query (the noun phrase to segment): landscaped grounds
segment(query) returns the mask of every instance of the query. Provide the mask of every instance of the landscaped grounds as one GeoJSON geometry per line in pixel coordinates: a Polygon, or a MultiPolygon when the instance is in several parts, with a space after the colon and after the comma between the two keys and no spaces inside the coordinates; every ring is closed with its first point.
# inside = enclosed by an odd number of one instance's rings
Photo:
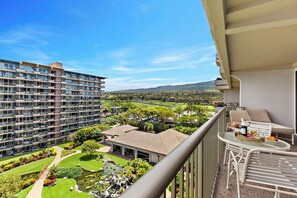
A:
{"type": "Polygon", "coordinates": [[[115,162],[118,165],[122,166],[126,164],[127,160],[124,159],[119,157],[101,152],[95,152],[95,153],[91,155],[88,153],[82,153],[76,154],[65,159],[58,164],[58,167],[70,167],[68,168],[80,166],[81,167],[85,170],[92,171],[97,171],[101,169],[104,165],[102,162],[102,160],[98,159],[99,155],[103,155],[105,160],[111,160],[115,162]]]}
{"type": "Polygon", "coordinates": [[[48,186],[43,188],[42,194],[42,198],[53,198],[57,197],[66,198],[90,198],[93,197],[88,194],[89,193],[81,192],[77,192],[75,189],[76,181],[73,179],[57,179],[56,185],[54,186],[48,186]],[[74,188],[72,189],[74,190],[70,191],[70,187],[74,188]]]}
{"type": "Polygon", "coordinates": [[[47,165],[48,165],[54,160],[55,156],[51,156],[53,157],[50,157],[33,162],[15,168],[8,171],[6,171],[3,173],[0,174],[6,175],[13,174],[18,175],[22,175],[30,173],[39,172],[47,165]]]}

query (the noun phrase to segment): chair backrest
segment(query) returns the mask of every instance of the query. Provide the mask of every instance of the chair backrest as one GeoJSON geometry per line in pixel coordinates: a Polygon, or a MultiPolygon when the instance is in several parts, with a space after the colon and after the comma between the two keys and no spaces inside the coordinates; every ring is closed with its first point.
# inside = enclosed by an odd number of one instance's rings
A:
{"type": "Polygon", "coordinates": [[[248,181],[264,184],[276,185],[281,187],[293,189],[297,189],[297,152],[290,152],[273,150],[257,149],[253,149],[248,152],[245,163],[243,168],[242,181],[240,182],[244,183],[248,181]]]}
{"type": "Polygon", "coordinates": [[[246,121],[248,118],[248,116],[246,111],[230,110],[230,119],[231,123],[235,122],[239,122],[239,123],[241,122],[241,118],[245,119],[246,121]]]}
{"type": "Polygon", "coordinates": [[[264,109],[252,109],[248,108],[247,107],[246,112],[247,110],[248,120],[253,121],[262,122],[266,122],[271,123],[271,120],[266,110],[264,109]]]}

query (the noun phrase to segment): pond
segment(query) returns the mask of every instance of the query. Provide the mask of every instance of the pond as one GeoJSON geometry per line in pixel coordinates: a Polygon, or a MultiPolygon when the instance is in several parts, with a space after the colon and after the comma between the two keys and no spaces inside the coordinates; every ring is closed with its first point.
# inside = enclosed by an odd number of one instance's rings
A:
{"type": "Polygon", "coordinates": [[[92,172],[84,170],[83,171],[81,176],[75,179],[77,183],[78,187],[78,189],[84,192],[96,191],[101,190],[100,187],[99,182],[104,180],[107,177],[112,174],[115,174],[119,169],[120,171],[121,167],[116,165],[111,161],[109,161],[104,163],[104,167],[100,170],[96,172],[92,172]]]}

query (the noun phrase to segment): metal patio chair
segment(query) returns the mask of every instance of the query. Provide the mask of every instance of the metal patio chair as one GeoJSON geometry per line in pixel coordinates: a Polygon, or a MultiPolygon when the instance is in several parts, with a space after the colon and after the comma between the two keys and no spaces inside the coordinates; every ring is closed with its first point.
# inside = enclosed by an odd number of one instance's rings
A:
{"type": "Polygon", "coordinates": [[[235,155],[231,150],[229,157],[228,167],[227,190],[229,187],[229,176],[235,171],[237,179],[237,197],[240,198],[240,185],[242,185],[256,188],[275,192],[275,198],[279,198],[280,193],[285,194],[297,196],[297,152],[289,152],[272,150],[254,149],[248,152],[246,157],[245,162],[238,162],[235,155]]]}

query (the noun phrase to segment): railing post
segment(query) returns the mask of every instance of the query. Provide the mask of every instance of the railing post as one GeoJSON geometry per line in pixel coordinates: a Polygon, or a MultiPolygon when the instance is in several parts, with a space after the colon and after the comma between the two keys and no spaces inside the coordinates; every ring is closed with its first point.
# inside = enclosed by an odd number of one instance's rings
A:
{"type": "Polygon", "coordinates": [[[203,198],[203,142],[202,140],[198,146],[198,198],[203,198]]]}

